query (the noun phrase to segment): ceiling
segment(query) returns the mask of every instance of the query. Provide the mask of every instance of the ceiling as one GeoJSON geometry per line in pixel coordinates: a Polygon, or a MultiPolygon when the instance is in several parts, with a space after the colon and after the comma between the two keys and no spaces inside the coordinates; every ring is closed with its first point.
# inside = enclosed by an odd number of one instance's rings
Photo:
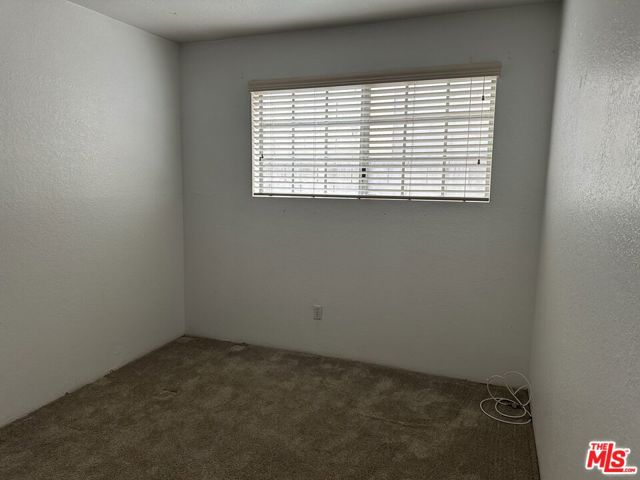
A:
{"type": "Polygon", "coordinates": [[[75,3],[169,39],[180,42],[217,39],[252,34],[327,26],[341,25],[423,15],[555,1],[551,0],[70,0],[75,3]]]}

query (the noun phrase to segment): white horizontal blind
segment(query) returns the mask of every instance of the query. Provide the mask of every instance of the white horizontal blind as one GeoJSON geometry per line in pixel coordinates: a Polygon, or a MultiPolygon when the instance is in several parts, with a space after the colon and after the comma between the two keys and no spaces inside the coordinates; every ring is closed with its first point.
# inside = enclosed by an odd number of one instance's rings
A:
{"type": "Polygon", "coordinates": [[[423,199],[488,201],[490,195],[492,146],[497,76],[493,75],[462,78],[434,79],[356,85],[251,91],[252,115],[252,152],[253,196],[294,196],[423,199]]]}

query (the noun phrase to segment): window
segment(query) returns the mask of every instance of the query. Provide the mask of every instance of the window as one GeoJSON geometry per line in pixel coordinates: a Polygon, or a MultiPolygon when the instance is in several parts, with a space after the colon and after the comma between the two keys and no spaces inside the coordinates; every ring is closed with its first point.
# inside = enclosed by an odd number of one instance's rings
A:
{"type": "Polygon", "coordinates": [[[288,81],[251,82],[252,142],[252,190],[254,196],[280,196],[378,198],[428,200],[489,201],[496,88],[499,64],[452,67],[448,70],[413,72],[388,76],[344,77],[340,79],[307,79],[288,81]]]}

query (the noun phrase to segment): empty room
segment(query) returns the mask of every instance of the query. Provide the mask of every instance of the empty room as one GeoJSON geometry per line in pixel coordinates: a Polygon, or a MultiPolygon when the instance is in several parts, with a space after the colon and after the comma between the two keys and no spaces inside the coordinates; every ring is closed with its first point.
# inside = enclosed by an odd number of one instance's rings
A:
{"type": "Polygon", "coordinates": [[[637,477],[640,466],[640,0],[0,0],[0,480],[566,480],[637,477]]]}

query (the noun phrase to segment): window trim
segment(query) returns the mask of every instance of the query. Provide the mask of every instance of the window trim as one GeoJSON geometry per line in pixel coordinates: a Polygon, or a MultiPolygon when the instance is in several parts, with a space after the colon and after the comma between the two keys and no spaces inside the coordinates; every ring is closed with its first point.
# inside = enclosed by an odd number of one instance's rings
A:
{"type": "Polygon", "coordinates": [[[501,62],[488,62],[486,63],[479,63],[417,69],[401,71],[377,72],[332,76],[317,76],[260,80],[252,80],[248,82],[249,92],[303,88],[328,87],[410,81],[433,80],[448,78],[458,78],[488,76],[501,77],[501,62]]]}
{"type": "MultiPolygon", "coordinates": [[[[486,62],[469,64],[453,65],[401,71],[381,72],[376,72],[320,77],[316,76],[260,80],[252,80],[248,81],[249,93],[255,92],[310,88],[335,87],[400,82],[464,78],[472,77],[493,76],[500,78],[502,66],[500,62],[486,62]]],[[[440,202],[489,203],[492,198],[448,197],[417,197],[394,195],[352,195],[330,194],[266,193],[256,194],[254,190],[253,157],[252,160],[252,197],[312,198],[370,200],[436,201],[440,202]]]]}

